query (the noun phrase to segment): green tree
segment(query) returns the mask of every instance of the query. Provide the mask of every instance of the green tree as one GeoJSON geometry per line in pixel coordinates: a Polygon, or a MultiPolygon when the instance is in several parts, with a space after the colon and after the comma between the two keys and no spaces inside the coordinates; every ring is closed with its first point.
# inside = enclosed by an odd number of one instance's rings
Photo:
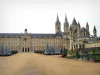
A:
{"type": "Polygon", "coordinates": [[[77,59],[80,58],[80,55],[78,50],[76,50],[76,57],[77,59]]]}
{"type": "Polygon", "coordinates": [[[66,57],[68,52],[68,50],[64,48],[62,51],[62,57],[66,57]]]}

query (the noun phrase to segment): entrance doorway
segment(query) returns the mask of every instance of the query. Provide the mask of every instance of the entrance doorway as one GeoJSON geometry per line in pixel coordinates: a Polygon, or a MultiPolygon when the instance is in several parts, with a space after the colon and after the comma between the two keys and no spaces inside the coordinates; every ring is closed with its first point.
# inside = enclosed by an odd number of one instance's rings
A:
{"type": "Polygon", "coordinates": [[[28,48],[22,48],[22,52],[29,52],[30,50],[29,46],[28,48]]]}
{"type": "Polygon", "coordinates": [[[22,48],[22,52],[24,52],[24,48],[22,48]]]}

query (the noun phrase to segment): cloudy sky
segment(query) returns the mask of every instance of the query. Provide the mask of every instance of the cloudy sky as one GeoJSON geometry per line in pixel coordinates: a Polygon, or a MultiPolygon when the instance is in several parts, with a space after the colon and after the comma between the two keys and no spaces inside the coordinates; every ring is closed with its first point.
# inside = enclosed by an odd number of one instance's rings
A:
{"type": "Polygon", "coordinates": [[[55,33],[55,23],[57,15],[58,12],[59,18],[61,22],[62,32],[63,30],[63,25],[65,17],[65,12],[67,15],[67,19],[68,17],[69,24],[71,24],[74,17],[75,17],[77,21],[79,21],[82,27],[85,26],[86,26],[86,22],[88,22],[90,26],[90,29],[91,35],[93,30],[94,24],[97,28],[98,32],[97,32],[100,37],[100,6],[100,1],[98,0],[0,0],[0,33],[19,33],[24,32],[24,29],[27,28],[29,33],[55,33]]]}

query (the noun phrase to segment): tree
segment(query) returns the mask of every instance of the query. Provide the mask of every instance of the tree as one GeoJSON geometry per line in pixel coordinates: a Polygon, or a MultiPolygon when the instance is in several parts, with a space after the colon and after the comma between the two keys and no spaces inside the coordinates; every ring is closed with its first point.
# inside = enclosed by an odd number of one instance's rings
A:
{"type": "Polygon", "coordinates": [[[68,52],[68,50],[64,48],[62,51],[62,57],[66,57],[68,52]]]}
{"type": "Polygon", "coordinates": [[[90,60],[89,53],[87,49],[85,49],[85,53],[87,56],[87,60],[89,61],[90,60]]]}
{"type": "Polygon", "coordinates": [[[11,53],[11,51],[6,44],[0,44],[0,55],[10,55],[11,53]]]}
{"type": "Polygon", "coordinates": [[[62,55],[63,50],[62,47],[60,52],[62,55]]]}
{"type": "Polygon", "coordinates": [[[80,55],[78,50],[76,50],[76,57],[77,59],[80,58],[80,55]]]}

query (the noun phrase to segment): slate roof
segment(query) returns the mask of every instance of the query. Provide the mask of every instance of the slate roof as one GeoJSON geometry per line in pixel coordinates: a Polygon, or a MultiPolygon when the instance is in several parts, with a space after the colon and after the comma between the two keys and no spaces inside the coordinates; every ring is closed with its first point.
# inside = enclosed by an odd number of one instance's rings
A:
{"type": "Polygon", "coordinates": [[[76,19],[74,18],[72,22],[72,25],[77,25],[76,19]]]}
{"type": "Polygon", "coordinates": [[[80,36],[77,38],[91,38],[88,36],[80,36]]]}
{"type": "MultiPolygon", "coordinates": [[[[17,33],[0,33],[0,37],[20,37],[25,34],[17,33]]],[[[34,38],[47,37],[55,37],[59,35],[53,34],[31,34],[33,33],[29,34],[30,36],[34,38]]]]}
{"type": "Polygon", "coordinates": [[[81,32],[87,32],[87,29],[84,27],[82,27],[81,30],[81,32]]]}
{"type": "Polygon", "coordinates": [[[20,37],[21,35],[21,33],[0,33],[0,37],[20,37]]]}
{"type": "Polygon", "coordinates": [[[55,34],[31,34],[32,37],[37,37],[35,38],[42,37],[55,37],[55,34]]]}

